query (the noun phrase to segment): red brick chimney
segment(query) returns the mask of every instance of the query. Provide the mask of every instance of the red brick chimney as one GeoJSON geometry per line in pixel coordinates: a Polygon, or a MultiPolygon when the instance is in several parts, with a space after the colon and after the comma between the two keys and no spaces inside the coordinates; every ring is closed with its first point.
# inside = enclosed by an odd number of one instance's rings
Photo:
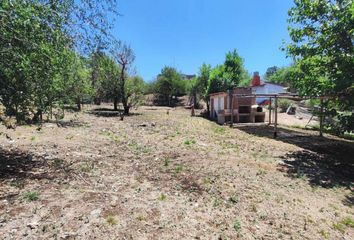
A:
{"type": "Polygon", "coordinates": [[[259,86],[261,82],[260,83],[260,79],[259,72],[254,72],[253,78],[252,81],[252,86],[259,86]]]}

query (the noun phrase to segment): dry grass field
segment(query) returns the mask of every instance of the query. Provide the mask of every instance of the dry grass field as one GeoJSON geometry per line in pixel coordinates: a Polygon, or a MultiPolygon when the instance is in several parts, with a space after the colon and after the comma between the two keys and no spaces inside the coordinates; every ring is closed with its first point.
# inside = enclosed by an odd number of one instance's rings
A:
{"type": "Polygon", "coordinates": [[[190,117],[189,111],[182,108],[173,109],[153,107],[141,107],[122,121],[112,111],[97,110],[87,107],[80,113],[68,113],[61,123],[46,123],[41,126],[19,126],[14,130],[0,126],[0,239],[312,239],[353,239],[354,233],[353,187],[354,175],[354,142],[327,135],[322,139],[314,132],[280,126],[279,138],[272,139],[272,129],[267,126],[246,126],[233,128],[222,126],[201,117],[190,117]]]}

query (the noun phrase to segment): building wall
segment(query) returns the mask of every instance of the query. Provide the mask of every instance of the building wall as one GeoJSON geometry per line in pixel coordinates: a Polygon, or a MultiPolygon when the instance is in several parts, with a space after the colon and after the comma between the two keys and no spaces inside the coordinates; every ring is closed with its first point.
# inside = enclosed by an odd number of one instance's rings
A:
{"type": "Polygon", "coordinates": [[[225,103],[226,105],[225,98],[225,94],[221,93],[222,94],[215,95],[210,98],[212,109],[211,107],[210,117],[215,118],[216,118],[219,110],[224,110],[225,108],[225,103]]]}

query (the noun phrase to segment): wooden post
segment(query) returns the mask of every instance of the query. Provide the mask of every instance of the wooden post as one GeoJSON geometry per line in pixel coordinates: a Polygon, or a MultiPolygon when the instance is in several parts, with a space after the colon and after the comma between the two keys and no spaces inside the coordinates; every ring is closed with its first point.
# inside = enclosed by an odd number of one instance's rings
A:
{"type": "Polygon", "coordinates": [[[272,105],[271,107],[272,102],[272,98],[270,96],[269,101],[270,101],[269,106],[269,125],[271,125],[271,116],[272,112],[271,109],[272,105]]]}
{"type": "Polygon", "coordinates": [[[274,111],[275,115],[274,120],[275,118],[274,125],[274,138],[278,137],[277,136],[277,126],[278,114],[277,116],[278,112],[277,110],[278,106],[278,99],[276,95],[275,97],[275,107],[274,111]]]}
{"type": "Polygon", "coordinates": [[[234,109],[233,102],[233,91],[232,89],[232,94],[230,94],[230,98],[231,104],[230,103],[231,107],[231,120],[230,127],[233,127],[234,116],[233,113],[234,115],[233,111],[234,113],[233,107],[234,109]]]}
{"type": "Polygon", "coordinates": [[[323,116],[324,118],[323,111],[323,100],[321,97],[320,102],[320,135],[322,138],[323,134],[323,116]]]}

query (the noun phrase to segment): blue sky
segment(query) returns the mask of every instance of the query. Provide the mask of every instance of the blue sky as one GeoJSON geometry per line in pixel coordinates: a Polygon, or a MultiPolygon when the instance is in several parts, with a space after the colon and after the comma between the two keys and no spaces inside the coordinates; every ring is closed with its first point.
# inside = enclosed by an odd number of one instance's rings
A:
{"type": "Polygon", "coordinates": [[[263,75],[269,66],[286,66],[291,62],[280,49],[283,40],[288,41],[287,22],[287,11],[293,5],[292,0],[177,0],[125,0],[118,3],[119,12],[123,15],[117,19],[114,30],[114,35],[120,39],[130,44],[136,55],[136,64],[137,73],[147,81],[153,80],[163,67],[167,65],[175,67],[180,71],[187,74],[196,74],[200,65],[204,62],[214,66],[223,62],[226,52],[236,48],[244,60],[246,69],[250,72],[258,71],[263,75]]]}

